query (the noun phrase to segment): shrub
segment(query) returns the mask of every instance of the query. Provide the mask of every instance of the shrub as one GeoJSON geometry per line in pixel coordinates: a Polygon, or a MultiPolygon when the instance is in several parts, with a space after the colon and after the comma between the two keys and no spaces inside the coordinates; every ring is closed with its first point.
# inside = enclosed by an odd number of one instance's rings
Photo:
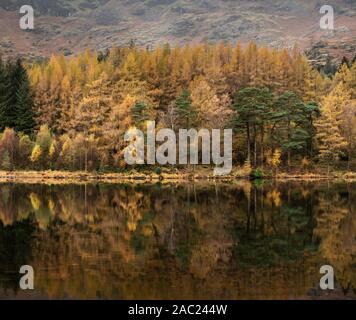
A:
{"type": "Polygon", "coordinates": [[[264,175],[262,170],[261,168],[257,168],[253,171],[252,176],[256,179],[262,179],[264,175]]]}

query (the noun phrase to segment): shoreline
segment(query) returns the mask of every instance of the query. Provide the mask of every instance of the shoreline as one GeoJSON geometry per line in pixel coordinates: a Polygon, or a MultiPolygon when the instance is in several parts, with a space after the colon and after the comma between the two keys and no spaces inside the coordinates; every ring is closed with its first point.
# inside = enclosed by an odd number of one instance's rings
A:
{"type": "MultiPolygon", "coordinates": [[[[78,171],[74,172],[60,171],[0,171],[0,183],[30,183],[35,184],[39,183],[56,184],[69,184],[92,183],[151,183],[168,183],[191,182],[195,181],[218,182],[249,181],[255,180],[247,176],[239,176],[232,174],[225,176],[214,176],[210,174],[202,172],[178,172],[174,173],[168,172],[163,172],[159,174],[152,172],[140,172],[134,171],[122,173],[108,173],[86,172],[78,171]]],[[[264,176],[259,180],[272,180],[280,182],[285,181],[318,181],[337,180],[349,182],[356,182],[356,172],[333,172],[328,175],[317,173],[291,173],[281,172],[274,176],[264,176]]]]}

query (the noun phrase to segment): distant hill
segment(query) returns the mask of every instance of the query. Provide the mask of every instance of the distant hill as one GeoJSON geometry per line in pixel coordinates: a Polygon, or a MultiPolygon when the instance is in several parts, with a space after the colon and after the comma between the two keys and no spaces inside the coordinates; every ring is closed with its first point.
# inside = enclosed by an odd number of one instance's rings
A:
{"type": "Polygon", "coordinates": [[[327,2],[335,8],[335,32],[327,32],[319,28],[320,15],[319,10],[325,1],[315,0],[252,0],[245,1],[225,0],[53,0],[0,0],[0,53],[9,56],[19,53],[31,58],[47,56],[54,52],[62,52],[67,55],[89,48],[100,50],[116,45],[125,45],[133,41],[138,45],[151,47],[167,42],[181,45],[189,42],[206,41],[215,42],[219,41],[242,42],[255,41],[261,44],[276,47],[290,47],[297,43],[302,49],[310,49],[317,44],[323,43],[323,51],[317,54],[325,60],[325,54],[331,55],[331,59],[341,60],[343,56],[353,59],[356,49],[356,0],[333,0],[327,2]],[[25,32],[18,27],[19,7],[24,4],[30,4],[34,7],[36,15],[35,30],[25,32]]]}

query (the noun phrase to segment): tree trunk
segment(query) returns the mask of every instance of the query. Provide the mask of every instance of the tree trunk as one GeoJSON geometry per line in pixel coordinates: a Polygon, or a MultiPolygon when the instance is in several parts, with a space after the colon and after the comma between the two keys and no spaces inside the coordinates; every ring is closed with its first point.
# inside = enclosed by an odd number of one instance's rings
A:
{"type": "Polygon", "coordinates": [[[347,167],[348,169],[346,170],[350,171],[351,153],[352,155],[352,136],[350,140],[349,138],[349,142],[348,155],[348,160],[347,167]]]}
{"type": "Polygon", "coordinates": [[[264,165],[264,129],[262,125],[261,130],[261,160],[260,158],[261,164],[262,169],[264,165]]]}
{"type": "Polygon", "coordinates": [[[250,127],[248,122],[246,123],[247,137],[247,159],[251,160],[249,159],[251,159],[251,155],[250,142],[251,142],[250,139],[251,141],[250,134],[250,127]]]}
{"type": "Polygon", "coordinates": [[[330,167],[329,163],[328,162],[327,169],[327,177],[329,177],[330,167]]]}
{"type": "Polygon", "coordinates": [[[85,154],[85,171],[86,173],[88,169],[87,165],[88,161],[88,152],[87,147],[86,145],[85,154]]]}
{"type": "MultiPolygon", "coordinates": [[[[291,161],[291,152],[289,148],[287,154],[288,158],[288,161],[287,159],[288,165],[287,163],[288,167],[288,171],[290,171],[291,161]]],[[[290,121],[288,121],[288,142],[290,142],[291,138],[290,121]]]]}
{"type": "Polygon", "coordinates": [[[88,165],[88,137],[87,139],[88,134],[86,130],[85,133],[85,165],[84,163],[85,168],[85,172],[87,172],[88,167],[87,163],[88,165]]]}
{"type": "Polygon", "coordinates": [[[253,126],[254,132],[254,166],[257,167],[257,136],[256,127],[255,125],[253,126]]]}

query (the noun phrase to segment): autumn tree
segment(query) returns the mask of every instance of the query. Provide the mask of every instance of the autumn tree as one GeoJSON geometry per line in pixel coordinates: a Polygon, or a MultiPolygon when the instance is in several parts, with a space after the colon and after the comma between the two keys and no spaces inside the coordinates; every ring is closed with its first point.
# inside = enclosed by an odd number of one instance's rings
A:
{"type": "Polygon", "coordinates": [[[30,158],[33,163],[37,164],[42,168],[47,164],[49,153],[50,148],[52,143],[52,138],[53,140],[52,134],[48,126],[46,125],[42,125],[37,133],[35,142],[30,158]]]}
{"type": "Polygon", "coordinates": [[[349,91],[350,89],[351,97],[352,99],[356,99],[356,61],[355,61],[350,69],[350,70],[345,79],[345,84],[348,89],[349,91]]]}
{"type": "Polygon", "coordinates": [[[2,165],[3,163],[4,169],[11,170],[12,170],[17,166],[19,148],[18,141],[19,140],[17,135],[15,131],[14,130],[10,128],[6,128],[4,132],[2,133],[0,141],[0,161],[2,165]]]}
{"type": "Polygon", "coordinates": [[[111,157],[116,166],[122,159],[122,151],[125,144],[124,139],[124,134],[134,123],[133,115],[132,110],[136,104],[138,102],[136,98],[129,95],[127,95],[125,99],[120,103],[115,104],[112,109],[107,123],[104,128],[105,132],[105,151],[110,159],[111,157]]]}
{"type": "Polygon", "coordinates": [[[24,168],[28,167],[32,150],[34,146],[34,142],[31,140],[29,136],[24,134],[20,134],[19,139],[19,151],[20,157],[19,161],[22,168],[24,168]]]}
{"type": "Polygon", "coordinates": [[[216,92],[209,84],[204,78],[198,78],[191,83],[191,93],[192,105],[197,115],[197,120],[200,126],[204,128],[222,128],[226,125],[232,114],[232,110],[233,109],[229,108],[231,103],[229,98],[226,94],[220,97],[219,98],[216,92]]]}
{"type": "Polygon", "coordinates": [[[352,99],[354,100],[349,100],[347,104],[344,107],[342,116],[343,122],[342,127],[343,125],[343,136],[344,136],[346,140],[348,145],[347,150],[348,148],[348,168],[350,171],[350,165],[355,155],[356,143],[355,145],[356,129],[356,99],[352,99]]]}
{"type": "Polygon", "coordinates": [[[338,105],[345,99],[345,93],[341,82],[324,100],[321,106],[321,117],[316,122],[317,133],[316,137],[318,141],[319,153],[319,158],[327,163],[328,171],[331,164],[338,161],[340,156],[347,146],[347,142],[341,133],[342,121],[342,111],[343,113],[342,105],[338,105]]]}

